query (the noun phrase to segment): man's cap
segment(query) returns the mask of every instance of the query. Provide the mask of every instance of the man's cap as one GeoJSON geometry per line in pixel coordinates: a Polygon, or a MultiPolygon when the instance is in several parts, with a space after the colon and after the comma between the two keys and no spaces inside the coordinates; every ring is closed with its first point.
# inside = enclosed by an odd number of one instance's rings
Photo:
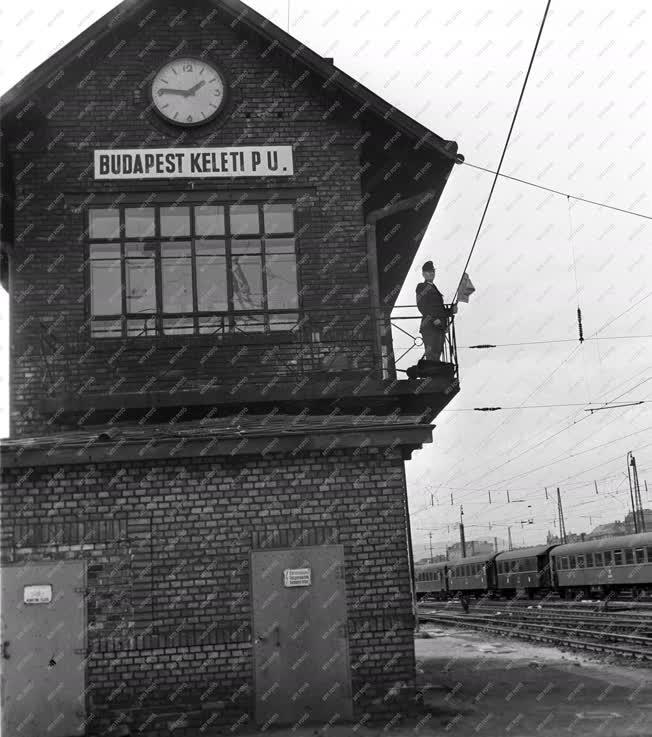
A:
{"type": "Polygon", "coordinates": [[[422,268],[422,271],[435,271],[435,269],[434,265],[432,261],[429,261],[425,262],[422,268]]]}

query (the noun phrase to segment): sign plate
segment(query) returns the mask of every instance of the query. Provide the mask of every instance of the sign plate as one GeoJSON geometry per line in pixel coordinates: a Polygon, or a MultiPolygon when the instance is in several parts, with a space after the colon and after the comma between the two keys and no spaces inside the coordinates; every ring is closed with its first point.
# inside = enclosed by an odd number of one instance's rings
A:
{"type": "Polygon", "coordinates": [[[139,149],[111,149],[94,151],[94,179],[99,180],[138,179],[205,178],[268,176],[293,176],[293,146],[254,146],[221,148],[211,147],[139,149]]]}
{"type": "Polygon", "coordinates": [[[24,603],[29,604],[44,604],[52,602],[52,586],[49,584],[43,584],[41,585],[30,585],[24,586],[24,603]]]}
{"type": "Polygon", "coordinates": [[[298,569],[284,569],[284,587],[306,587],[311,585],[311,568],[300,568],[298,569]]]}

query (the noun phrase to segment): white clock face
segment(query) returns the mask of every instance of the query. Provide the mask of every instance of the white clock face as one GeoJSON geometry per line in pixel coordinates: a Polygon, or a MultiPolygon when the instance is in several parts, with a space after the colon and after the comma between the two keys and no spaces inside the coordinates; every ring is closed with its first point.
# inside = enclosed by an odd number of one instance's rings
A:
{"type": "Polygon", "coordinates": [[[215,117],[222,108],[225,100],[225,81],[215,67],[205,61],[189,58],[180,58],[168,63],[158,71],[152,83],[152,101],[157,111],[167,120],[175,124],[186,126],[200,125],[215,117]]]}

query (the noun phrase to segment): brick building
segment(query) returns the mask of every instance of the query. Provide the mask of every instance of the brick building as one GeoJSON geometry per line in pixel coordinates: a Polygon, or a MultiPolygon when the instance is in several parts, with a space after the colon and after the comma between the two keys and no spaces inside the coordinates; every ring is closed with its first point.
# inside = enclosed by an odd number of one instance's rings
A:
{"type": "Polygon", "coordinates": [[[2,557],[5,729],[9,735],[204,734],[211,729],[364,718],[393,711],[392,698],[414,686],[414,662],[410,546],[404,460],[432,436],[432,420],[459,390],[452,325],[440,373],[421,380],[402,380],[392,353],[392,309],[451,170],[459,159],[456,146],[418,124],[237,0],[126,1],[69,43],[2,98],[2,279],[11,299],[10,435],[2,444],[2,557]]]}

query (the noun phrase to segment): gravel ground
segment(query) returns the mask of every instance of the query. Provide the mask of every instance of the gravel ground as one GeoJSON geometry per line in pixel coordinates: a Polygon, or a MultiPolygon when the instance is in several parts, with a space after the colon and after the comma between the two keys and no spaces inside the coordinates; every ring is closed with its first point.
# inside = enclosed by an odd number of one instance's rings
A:
{"type": "Polygon", "coordinates": [[[417,636],[416,648],[419,685],[424,701],[385,725],[356,724],[321,727],[316,726],[273,730],[263,733],[252,733],[251,737],[480,737],[652,737],[652,669],[589,655],[562,652],[555,648],[489,637],[482,633],[425,626],[417,636]]]}
{"type": "Polygon", "coordinates": [[[424,627],[428,639],[417,638],[416,646],[420,684],[424,690],[425,708],[433,715],[429,722],[431,729],[421,734],[445,734],[460,737],[474,737],[478,735],[520,737],[558,737],[562,735],[614,737],[652,737],[652,670],[647,667],[624,664],[613,659],[563,652],[555,648],[489,637],[483,633],[424,627]]]}

